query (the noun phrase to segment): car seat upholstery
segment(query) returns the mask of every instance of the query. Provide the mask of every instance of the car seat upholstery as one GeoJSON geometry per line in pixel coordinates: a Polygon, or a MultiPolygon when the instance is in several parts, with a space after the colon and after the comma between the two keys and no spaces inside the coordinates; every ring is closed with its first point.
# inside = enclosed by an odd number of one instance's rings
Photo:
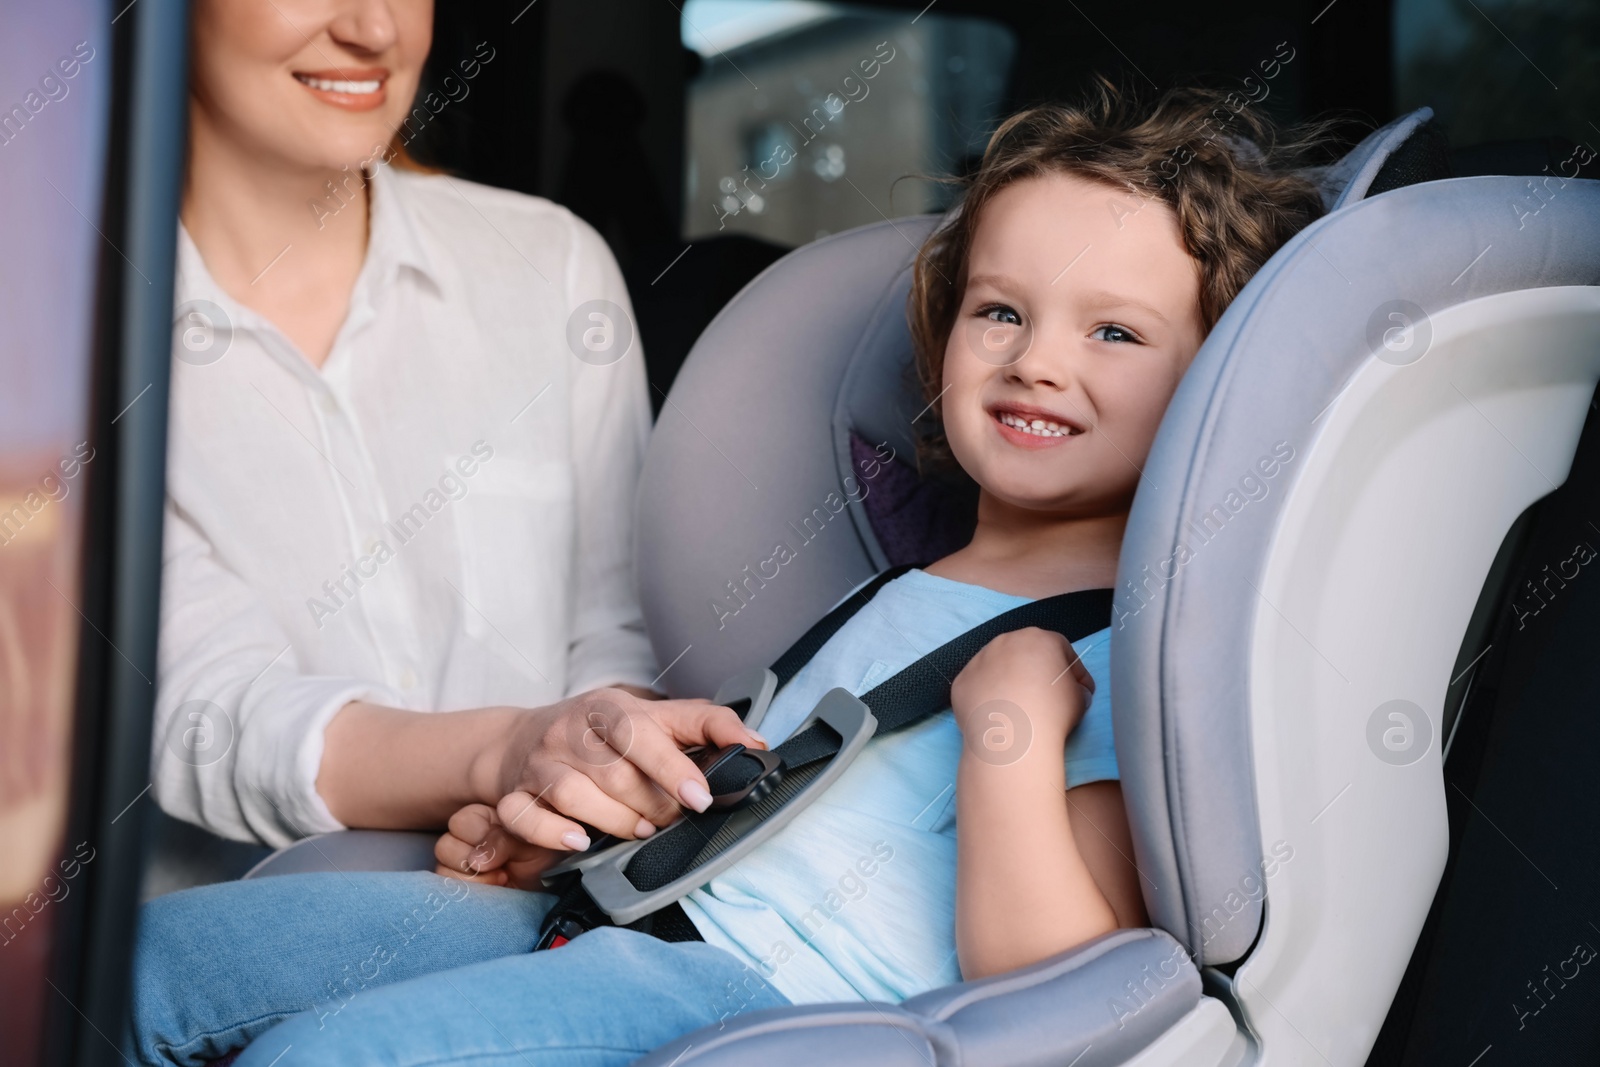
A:
{"type": "MultiPolygon", "coordinates": [[[[1565,479],[1600,368],[1600,182],[1497,176],[1452,179],[1427,107],[1382,126],[1335,165],[1309,170],[1331,211],[1281,248],[1222,315],[1179,386],[1143,468],[1119,560],[1112,644],[1115,741],[1151,929],[1117,931],[1032,967],[890,1004],[813,1005],[737,1016],[656,1050],[642,1064],[1102,1065],[1363,1063],[1383,1021],[1443,870],[1447,832],[1440,762],[1442,707],[1479,591],[1511,522],[1565,479]]],[[[936,559],[970,529],[971,490],[918,479],[912,460],[918,427],[931,417],[910,379],[905,305],[912,257],[937,220],[927,216],[872,224],[800,248],[768,268],[725,307],[700,338],[665,403],[650,445],[639,501],[637,566],[646,620],[670,694],[707,695],[732,674],[767,662],[851,589],[889,564],[936,559]]],[[[324,835],[277,854],[252,875],[340,863],[346,835],[324,835]]],[[[401,853],[422,838],[387,834],[401,853]]]]}

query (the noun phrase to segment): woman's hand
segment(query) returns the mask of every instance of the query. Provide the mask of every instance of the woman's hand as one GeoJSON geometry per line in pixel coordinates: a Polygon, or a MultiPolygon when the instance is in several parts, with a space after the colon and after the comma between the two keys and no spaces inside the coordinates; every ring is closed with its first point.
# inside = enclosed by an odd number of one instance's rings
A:
{"type": "Polygon", "coordinates": [[[545,708],[514,711],[502,736],[480,754],[473,771],[480,800],[494,804],[500,829],[530,845],[566,852],[586,850],[591,843],[584,824],[622,839],[644,837],[677,819],[681,805],[703,812],[711,800],[705,779],[682,749],[694,745],[724,746],[736,743],[765,749],[765,741],[746,727],[731,709],[702,700],[645,700],[615,687],[591,691],[545,708]]]}
{"type": "Polygon", "coordinates": [[[541,890],[540,874],[566,857],[569,853],[532,845],[506,832],[494,809],[485,804],[474,804],[463,808],[450,818],[447,832],[439,838],[435,848],[436,874],[471,882],[530,890],[541,890]]]}
{"type": "Polygon", "coordinates": [[[952,708],[969,748],[977,744],[999,756],[1013,743],[1029,744],[1030,739],[1049,740],[1057,758],[1066,738],[1081,720],[1096,685],[1069,641],[1054,631],[1029,627],[997,635],[964,667],[951,685],[952,708]]]}
{"type": "Polygon", "coordinates": [[[464,807],[477,803],[497,807],[505,829],[529,844],[571,852],[587,849],[590,827],[625,839],[645,836],[678,817],[680,801],[700,811],[709,803],[705,779],[679,749],[695,744],[766,746],[730,709],[701,700],[642,700],[624,689],[607,687],[540,708],[497,707],[439,713],[419,712],[354,701],[340,709],[324,731],[324,749],[315,786],[335,818],[350,828],[403,829],[439,826],[464,807]]]}

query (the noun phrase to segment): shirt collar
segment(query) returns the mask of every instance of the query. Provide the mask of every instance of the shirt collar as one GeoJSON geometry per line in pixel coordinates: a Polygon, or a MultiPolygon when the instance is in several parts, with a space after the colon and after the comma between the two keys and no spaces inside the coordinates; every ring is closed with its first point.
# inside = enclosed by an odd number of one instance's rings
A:
{"type": "MultiPolygon", "coordinates": [[[[401,267],[413,269],[442,291],[443,278],[416,223],[403,181],[392,173],[389,166],[379,163],[373,169],[369,192],[371,197],[369,242],[362,273],[385,285],[391,283],[401,267]]],[[[180,220],[175,284],[176,302],[180,304],[195,300],[208,300],[225,307],[234,318],[234,326],[257,328],[265,324],[260,317],[230,298],[211,276],[197,247],[180,220]]]]}
{"type": "Polygon", "coordinates": [[[404,183],[387,164],[379,163],[373,167],[370,186],[371,200],[371,224],[368,253],[381,268],[381,276],[389,281],[393,268],[408,267],[420,273],[437,287],[442,287],[442,277],[435,265],[415,220],[404,183]]]}

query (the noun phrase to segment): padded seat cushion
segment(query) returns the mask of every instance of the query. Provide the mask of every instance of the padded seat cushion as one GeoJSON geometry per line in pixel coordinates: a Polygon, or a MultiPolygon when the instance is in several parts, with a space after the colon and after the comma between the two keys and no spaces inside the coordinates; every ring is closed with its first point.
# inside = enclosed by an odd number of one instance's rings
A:
{"type": "Polygon", "coordinates": [[[885,461],[874,447],[852,430],[849,439],[850,454],[859,485],[866,488],[860,499],[868,524],[890,567],[905,565],[925,565],[957,550],[970,541],[976,522],[975,491],[934,478],[921,478],[914,466],[897,458],[885,461]]]}

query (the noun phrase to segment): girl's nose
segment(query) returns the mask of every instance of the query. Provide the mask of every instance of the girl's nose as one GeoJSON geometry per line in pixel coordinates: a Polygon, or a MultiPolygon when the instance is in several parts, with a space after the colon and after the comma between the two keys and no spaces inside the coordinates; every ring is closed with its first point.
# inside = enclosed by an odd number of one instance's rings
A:
{"type": "Polygon", "coordinates": [[[1036,333],[1031,343],[1024,349],[1019,357],[1005,368],[1006,377],[1022,385],[1064,388],[1071,382],[1073,375],[1069,357],[1059,339],[1036,333]]]}

